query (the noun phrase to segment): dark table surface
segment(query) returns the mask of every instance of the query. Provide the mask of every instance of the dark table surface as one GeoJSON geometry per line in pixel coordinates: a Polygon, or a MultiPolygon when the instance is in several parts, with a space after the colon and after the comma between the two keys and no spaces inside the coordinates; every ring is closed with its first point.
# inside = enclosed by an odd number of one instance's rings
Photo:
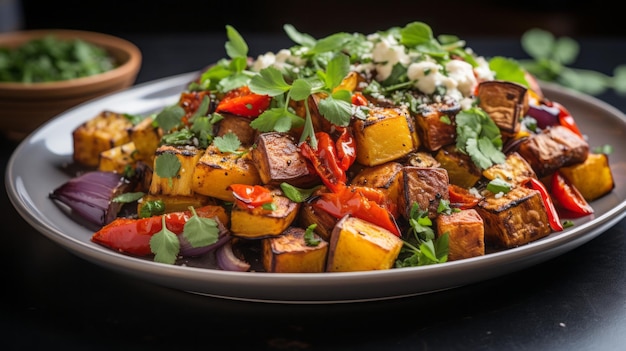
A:
{"type": "MultiPolygon", "coordinates": [[[[0,345],[5,350],[61,349],[66,350],[119,350],[192,349],[303,350],[622,350],[626,340],[626,220],[621,221],[601,235],[576,249],[539,265],[502,277],[443,292],[388,301],[327,305],[290,305],[241,302],[201,296],[166,288],[105,269],[75,256],[37,232],[17,214],[1,187],[0,214],[4,229],[2,252],[3,297],[0,301],[0,345]]],[[[145,34],[126,35],[144,52],[144,62],[136,83],[142,83],[176,74],[198,70],[224,55],[225,34],[198,34],[157,36],[145,34]]],[[[610,74],[615,66],[626,62],[626,40],[581,38],[581,55],[576,65],[610,74]]],[[[501,55],[518,58],[525,57],[517,39],[476,38],[467,42],[476,51],[486,56],[501,55]]],[[[255,34],[246,38],[253,55],[292,45],[286,38],[255,34]]],[[[598,97],[626,113],[626,98],[609,92],[598,97]]],[[[2,139],[0,146],[2,174],[16,143],[2,139]]]]}

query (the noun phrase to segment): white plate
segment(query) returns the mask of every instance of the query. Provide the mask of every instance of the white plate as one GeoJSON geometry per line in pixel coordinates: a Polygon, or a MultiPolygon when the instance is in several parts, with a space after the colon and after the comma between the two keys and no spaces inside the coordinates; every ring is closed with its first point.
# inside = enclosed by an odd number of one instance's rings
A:
{"type": "Polygon", "coordinates": [[[575,220],[575,226],[524,246],[479,257],[437,265],[380,271],[346,273],[286,274],[229,272],[212,269],[161,264],[120,254],[90,242],[92,231],[70,218],[47,197],[50,192],[70,178],[62,167],[71,162],[72,146],[71,131],[81,123],[106,109],[124,113],[142,114],[160,110],[164,106],[175,103],[188,82],[198,73],[192,72],[136,86],[126,91],[95,100],[65,112],[38,129],[18,146],[8,163],[5,184],[11,201],[22,217],[44,235],[73,253],[87,260],[124,274],[128,274],[164,286],[191,292],[234,299],[291,303],[331,303],[386,299],[434,292],[481,281],[510,273],[545,261],[580,246],[597,236],[620,220],[625,215],[626,197],[626,116],[616,109],[597,99],[548,84],[544,85],[546,96],[566,106],[574,116],[582,131],[588,136],[591,148],[609,143],[616,151],[609,156],[616,187],[611,193],[592,203],[596,214],[575,220]]]}

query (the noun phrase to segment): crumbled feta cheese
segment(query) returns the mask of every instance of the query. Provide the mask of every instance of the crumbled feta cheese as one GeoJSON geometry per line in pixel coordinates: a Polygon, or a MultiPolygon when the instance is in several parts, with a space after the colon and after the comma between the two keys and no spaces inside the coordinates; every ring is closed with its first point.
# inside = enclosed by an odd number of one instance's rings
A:
{"type": "Polygon", "coordinates": [[[407,75],[410,81],[415,81],[415,87],[426,94],[433,94],[438,86],[440,86],[445,77],[440,72],[442,66],[430,61],[422,61],[413,63],[408,66],[407,75]]]}
{"type": "Polygon", "coordinates": [[[395,64],[399,63],[406,65],[410,62],[404,46],[398,43],[396,39],[389,35],[390,36],[380,37],[380,41],[375,44],[372,53],[372,59],[375,64],[377,73],[376,80],[383,81],[389,77],[395,64]]]}
{"type": "Polygon", "coordinates": [[[305,60],[297,56],[292,55],[289,49],[282,49],[276,53],[268,52],[263,55],[259,55],[252,65],[251,70],[255,71],[259,71],[270,66],[272,66],[282,71],[287,66],[304,66],[305,60]]]}
{"type": "Polygon", "coordinates": [[[272,52],[268,52],[265,54],[259,55],[255,61],[253,63],[251,67],[251,70],[257,72],[274,64],[276,60],[276,55],[272,52]]]}
{"type": "Polygon", "coordinates": [[[494,72],[490,70],[489,65],[487,61],[484,57],[481,56],[476,58],[476,62],[478,63],[478,66],[474,68],[474,71],[478,80],[479,81],[483,81],[494,80],[495,78],[495,74],[494,72]]]}
{"type": "Polygon", "coordinates": [[[461,93],[463,97],[471,96],[475,88],[478,83],[474,75],[474,71],[472,65],[465,61],[461,60],[452,60],[446,63],[445,67],[449,77],[454,80],[456,84],[455,88],[461,93]]]}

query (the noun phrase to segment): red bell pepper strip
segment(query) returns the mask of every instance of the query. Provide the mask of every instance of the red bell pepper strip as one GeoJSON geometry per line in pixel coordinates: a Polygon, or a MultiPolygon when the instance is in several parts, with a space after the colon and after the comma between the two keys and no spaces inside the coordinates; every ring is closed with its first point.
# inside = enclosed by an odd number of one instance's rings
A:
{"type": "Polygon", "coordinates": [[[342,170],[347,171],[356,159],[356,142],[349,128],[343,127],[335,127],[341,133],[338,138],[336,142],[336,147],[339,165],[342,170]]]}
{"type": "Polygon", "coordinates": [[[565,127],[569,129],[576,134],[582,138],[583,136],[578,127],[573,117],[567,109],[561,104],[553,101],[545,100],[544,103],[548,106],[557,108],[559,110],[558,119],[560,125],[565,127]]]}
{"type": "MultiPolygon", "coordinates": [[[[162,217],[165,216],[165,224],[168,230],[177,235],[183,233],[185,223],[192,217],[191,211],[181,211],[144,218],[136,219],[119,217],[103,227],[92,235],[91,241],[120,252],[140,256],[147,256],[152,254],[150,246],[150,240],[152,236],[162,230],[162,217]]],[[[200,217],[209,218],[214,218],[216,214],[211,205],[206,207],[200,207],[195,209],[196,214],[200,217]]]]}
{"type": "Polygon", "coordinates": [[[553,173],[551,181],[551,193],[556,201],[557,204],[568,210],[580,215],[585,215],[594,213],[593,209],[584,198],[577,188],[573,185],[557,171],[553,173]]]}
{"type": "Polygon", "coordinates": [[[234,184],[230,184],[229,189],[233,191],[233,195],[236,201],[236,204],[242,208],[247,208],[252,209],[265,204],[270,203],[274,200],[269,189],[260,185],[234,184]]]}
{"type": "Polygon", "coordinates": [[[348,214],[379,226],[388,230],[394,234],[400,237],[401,233],[389,209],[385,207],[389,202],[382,193],[374,194],[378,192],[373,188],[361,187],[347,186],[336,192],[320,194],[320,198],[315,202],[315,206],[337,218],[341,218],[348,214]]]}
{"type": "Polygon", "coordinates": [[[318,131],[315,135],[317,139],[317,150],[315,150],[306,142],[300,146],[301,154],[309,160],[324,184],[332,191],[335,192],[345,185],[347,178],[345,171],[341,168],[335,145],[328,133],[318,131]]]}
{"type": "Polygon", "coordinates": [[[243,86],[229,91],[219,103],[216,109],[216,112],[225,112],[246,117],[257,117],[269,107],[272,98],[268,95],[253,94],[247,86],[243,86]]]}
{"type": "Polygon", "coordinates": [[[480,202],[480,198],[475,196],[471,194],[469,190],[460,186],[453,184],[449,184],[448,188],[450,205],[462,209],[469,209],[474,207],[480,202]]]}
{"type": "Polygon", "coordinates": [[[351,103],[354,105],[359,106],[366,106],[368,105],[368,101],[366,97],[360,92],[356,92],[352,95],[351,99],[351,103]]]}
{"type": "Polygon", "coordinates": [[[179,101],[179,106],[181,106],[185,112],[185,114],[181,120],[183,124],[188,125],[191,118],[199,108],[205,96],[207,96],[211,93],[207,91],[194,91],[192,92],[185,92],[181,93],[179,101]]]}
{"type": "Polygon", "coordinates": [[[547,213],[550,227],[555,231],[563,231],[563,225],[561,224],[559,215],[556,209],[548,191],[542,182],[537,179],[528,177],[526,181],[522,182],[522,185],[535,190],[539,191],[542,200],[547,213]]]}

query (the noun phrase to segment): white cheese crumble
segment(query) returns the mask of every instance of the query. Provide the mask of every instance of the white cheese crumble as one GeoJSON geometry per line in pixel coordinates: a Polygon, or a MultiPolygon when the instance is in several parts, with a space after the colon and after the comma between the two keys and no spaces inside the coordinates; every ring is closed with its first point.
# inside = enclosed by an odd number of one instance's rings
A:
{"type": "Polygon", "coordinates": [[[409,63],[410,59],[405,50],[404,46],[398,43],[396,39],[392,36],[388,35],[389,36],[380,37],[378,42],[374,46],[372,53],[372,59],[375,64],[375,66],[377,73],[376,80],[383,81],[389,77],[395,64],[400,63],[406,66],[409,63]]]}

